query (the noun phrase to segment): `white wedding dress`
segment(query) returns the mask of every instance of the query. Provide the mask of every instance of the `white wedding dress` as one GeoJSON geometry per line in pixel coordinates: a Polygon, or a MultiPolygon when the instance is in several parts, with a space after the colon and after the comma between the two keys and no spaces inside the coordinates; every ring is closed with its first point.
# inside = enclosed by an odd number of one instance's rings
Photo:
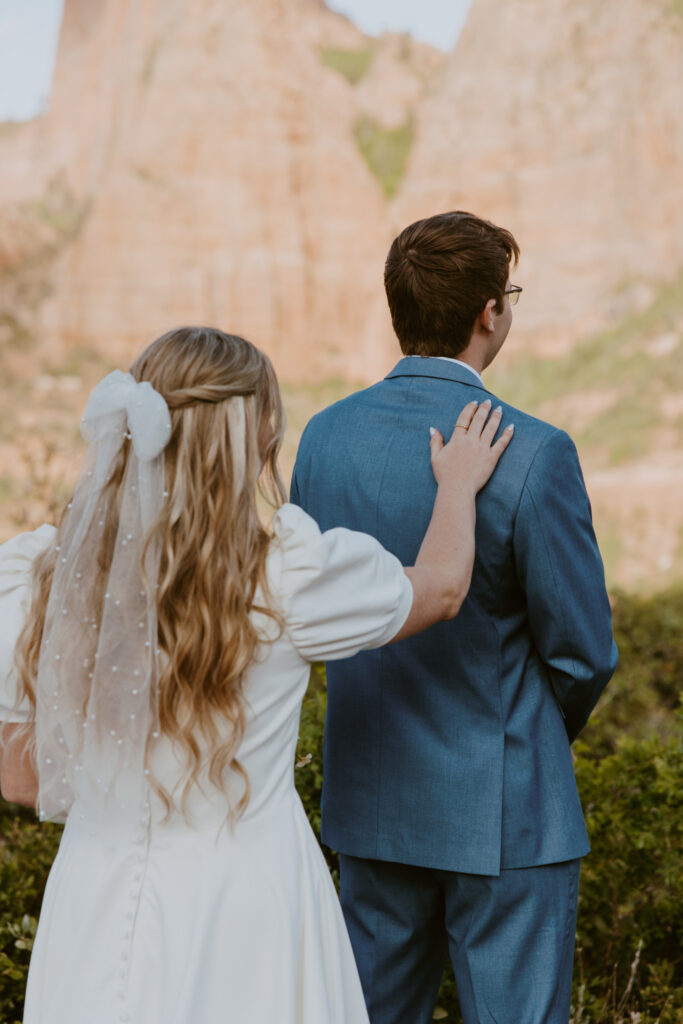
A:
{"type": "MultiPolygon", "coordinates": [[[[193,791],[186,818],[177,814],[164,823],[164,807],[151,791],[135,815],[108,812],[93,798],[80,794],[68,817],[60,848],[48,881],[30,969],[24,1024],[349,1024],[369,1024],[356,968],[334,886],[294,786],[294,765],[300,710],[312,661],[345,657],[390,640],[406,619],[412,600],[411,586],[398,561],[369,536],[337,528],[322,535],[313,521],[297,507],[286,505],[276,514],[267,570],[273,593],[284,615],[285,629],[250,670],[246,687],[249,720],[239,755],[252,783],[249,807],[232,831],[225,823],[226,796],[206,785],[193,791]]],[[[22,710],[12,712],[15,682],[11,668],[14,644],[29,607],[31,560],[53,537],[52,528],[44,527],[0,547],[0,721],[22,721],[22,710]]],[[[154,755],[153,771],[170,790],[181,771],[171,742],[162,739],[154,755]]]]}

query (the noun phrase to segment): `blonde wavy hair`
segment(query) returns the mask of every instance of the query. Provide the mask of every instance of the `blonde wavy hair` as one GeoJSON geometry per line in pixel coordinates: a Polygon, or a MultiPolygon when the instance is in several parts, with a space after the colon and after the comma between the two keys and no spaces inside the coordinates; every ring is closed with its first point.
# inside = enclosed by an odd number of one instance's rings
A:
{"type": "MultiPolygon", "coordinates": [[[[164,453],[166,500],[144,546],[159,542],[161,557],[156,597],[159,647],[166,654],[158,682],[158,719],[161,732],[178,743],[186,761],[181,806],[203,770],[203,747],[209,749],[208,779],[220,789],[227,769],[241,777],[244,791],[230,814],[242,815],[251,796],[248,775],[236,756],[246,725],[244,686],[246,674],[265,638],[254,623],[252,612],[260,612],[282,624],[278,612],[271,607],[266,574],[266,558],[271,536],[258,515],[257,494],[277,508],[286,498],[276,463],[284,432],[284,416],[277,379],[268,357],[245,339],[210,328],[180,328],[160,336],[134,362],[129,371],[138,382],[147,381],[165,398],[171,414],[172,432],[164,453]],[[256,605],[256,593],[261,593],[264,605],[256,605]]],[[[35,563],[32,609],[15,651],[20,700],[26,698],[35,712],[38,661],[60,530],[54,544],[35,563]]],[[[90,607],[101,609],[117,532],[122,487],[131,446],[125,439],[103,494],[106,526],[91,579],[90,607]]],[[[175,804],[171,795],[152,777],[153,784],[169,811],[175,804]]]]}

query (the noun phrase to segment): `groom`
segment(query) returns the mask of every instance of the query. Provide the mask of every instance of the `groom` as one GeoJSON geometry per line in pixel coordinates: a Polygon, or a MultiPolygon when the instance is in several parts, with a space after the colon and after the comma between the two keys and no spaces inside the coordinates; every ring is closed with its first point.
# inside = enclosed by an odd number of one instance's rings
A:
{"type": "MultiPolygon", "coordinates": [[[[616,665],[609,604],[587,496],[575,448],[566,433],[503,404],[503,422],[515,425],[515,439],[477,501],[477,554],[469,596],[457,617],[392,646],[329,664],[322,831],[324,842],[341,852],[341,897],[372,1024],[426,1024],[431,1019],[447,953],[452,960],[464,1024],[568,1024],[579,868],[589,846],[573,772],[570,745],[586,722],[616,665]]],[[[509,271],[520,252],[511,233],[466,212],[433,216],[408,226],[393,242],[385,266],[385,285],[394,327],[404,355],[385,380],[328,408],[308,423],[293,472],[292,496],[324,529],[341,526],[372,533],[407,566],[414,563],[436,493],[429,460],[429,426],[449,437],[459,411],[468,401],[495,401],[480,376],[506,340],[520,288],[510,284],[509,271]]]]}

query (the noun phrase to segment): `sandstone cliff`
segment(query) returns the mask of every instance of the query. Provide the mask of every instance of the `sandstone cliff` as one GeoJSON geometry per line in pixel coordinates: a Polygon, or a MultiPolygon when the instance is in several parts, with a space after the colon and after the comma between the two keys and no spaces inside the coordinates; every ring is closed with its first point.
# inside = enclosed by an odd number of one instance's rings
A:
{"type": "Polygon", "coordinates": [[[475,0],[440,86],[420,110],[418,137],[396,212],[396,224],[442,209],[470,209],[512,228],[523,248],[523,263],[517,278],[526,287],[515,328],[527,342],[534,337],[545,351],[558,348],[650,301],[650,283],[674,279],[683,260],[683,17],[669,0],[475,0]]]}
{"type": "Polygon", "coordinates": [[[77,236],[59,250],[50,273],[50,294],[34,327],[53,351],[91,345],[125,362],[145,341],[173,323],[210,321],[246,335],[270,351],[281,374],[297,380],[340,375],[357,379],[377,374],[395,358],[389,329],[375,331],[366,311],[382,285],[382,263],[391,234],[384,192],[359,150],[354,130],[359,116],[392,93],[388,119],[401,122],[424,88],[424,75],[438,55],[407,40],[372,43],[349,22],[316,0],[252,0],[247,4],[200,0],[190,6],[179,0],[66,0],[50,114],[15,133],[4,178],[4,199],[26,210],[27,199],[45,194],[58,175],[86,213],[77,236]],[[360,91],[334,64],[360,60],[367,82],[360,91]]]}
{"type": "Polygon", "coordinates": [[[6,266],[0,284],[0,316],[21,321],[58,351],[92,344],[125,360],[151,334],[179,320],[212,320],[248,334],[273,354],[281,371],[292,378],[336,375],[371,380],[396,354],[381,286],[382,264],[389,239],[405,222],[440,209],[468,207],[511,226],[524,249],[520,272],[526,291],[514,328],[521,341],[551,352],[649,302],[661,281],[672,279],[683,262],[683,126],[679,98],[683,75],[683,18],[670,0],[509,0],[475,0],[461,39],[442,70],[438,53],[398,35],[372,41],[319,0],[250,0],[249,4],[203,0],[66,0],[50,114],[0,135],[0,219],[11,242],[20,220],[25,263],[35,280],[29,307],[12,308],[17,283],[6,266]],[[66,226],[51,214],[55,189],[70,197],[66,226]],[[45,232],[56,237],[46,249],[45,232]]]}

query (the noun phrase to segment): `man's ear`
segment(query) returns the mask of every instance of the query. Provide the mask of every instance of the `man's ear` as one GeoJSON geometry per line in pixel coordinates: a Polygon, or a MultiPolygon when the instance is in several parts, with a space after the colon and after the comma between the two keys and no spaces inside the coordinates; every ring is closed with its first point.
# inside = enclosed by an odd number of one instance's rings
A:
{"type": "Polygon", "coordinates": [[[475,322],[475,327],[478,326],[486,333],[491,333],[495,330],[496,312],[496,300],[492,298],[487,303],[475,322]]]}

